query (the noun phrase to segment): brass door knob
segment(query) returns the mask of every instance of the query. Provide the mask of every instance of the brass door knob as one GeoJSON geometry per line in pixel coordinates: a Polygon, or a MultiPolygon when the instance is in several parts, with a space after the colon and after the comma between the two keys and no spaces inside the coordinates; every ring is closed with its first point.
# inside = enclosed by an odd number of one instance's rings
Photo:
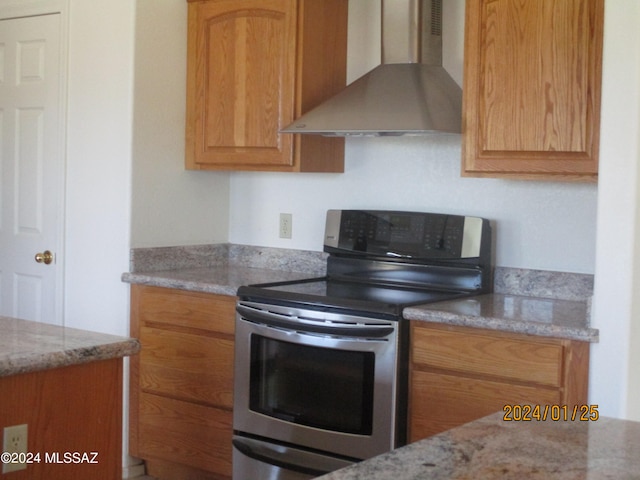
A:
{"type": "Polygon", "coordinates": [[[35,256],[35,261],[38,263],[43,263],[47,265],[51,264],[53,260],[53,255],[49,250],[45,250],[45,251],[41,253],[37,253],[35,256]]]}

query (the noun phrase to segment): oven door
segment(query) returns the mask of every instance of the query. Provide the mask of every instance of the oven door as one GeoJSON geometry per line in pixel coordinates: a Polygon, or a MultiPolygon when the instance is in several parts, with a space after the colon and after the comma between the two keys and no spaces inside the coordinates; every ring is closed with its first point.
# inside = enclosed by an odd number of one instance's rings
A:
{"type": "Polygon", "coordinates": [[[388,451],[396,446],[398,362],[398,321],[370,318],[242,301],[238,303],[236,323],[234,414],[234,431],[356,459],[364,459],[388,451]]]}

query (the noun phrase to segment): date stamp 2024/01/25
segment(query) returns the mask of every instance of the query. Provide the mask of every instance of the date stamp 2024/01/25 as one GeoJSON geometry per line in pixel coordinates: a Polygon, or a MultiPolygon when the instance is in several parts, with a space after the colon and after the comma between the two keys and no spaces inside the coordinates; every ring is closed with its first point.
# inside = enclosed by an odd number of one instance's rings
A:
{"type": "Polygon", "coordinates": [[[555,404],[551,405],[530,405],[506,404],[503,408],[503,421],[544,421],[548,420],[555,421],[597,421],[599,418],[598,405],[559,405],[555,404]]]}

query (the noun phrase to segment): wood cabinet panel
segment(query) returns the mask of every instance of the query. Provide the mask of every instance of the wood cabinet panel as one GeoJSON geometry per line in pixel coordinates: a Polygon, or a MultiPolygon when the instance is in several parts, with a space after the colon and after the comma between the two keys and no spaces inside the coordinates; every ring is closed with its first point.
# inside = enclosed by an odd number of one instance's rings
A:
{"type": "Polygon", "coordinates": [[[561,395],[557,389],[547,389],[536,386],[517,384],[420,371],[414,371],[411,382],[412,394],[417,400],[411,404],[409,432],[411,442],[446,430],[501,410],[508,404],[533,404],[548,405],[559,404],[561,395]]]}
{"type": "Polygon", "coordinates": [[[562,380],[562,370],[563,348],[561,344],[527,339],[502,338],[499,334],[485,335],[468,332],[463,335],[459,333],[443,330],[415,328],[413,338],[412,361],[422,365],[482,375],[486,375],[520,381],[525,381],[559,387],[562,380]]]}
{"type": "Polygon", "coordinates": [[[144,347],[141,353],[141,362],[145,367],[140,376],[140,386],[143,390],[185,400],[203,403],[231,409],[233,405],[233,372],[234,344],[233,340],[146,327],[141,327],[140,340],[144,347]]]}
{"type": "Polygon", "coordinates": [[[141,354],[131,359],[130,378],[130,412],[129,445],[131,454],[147,461],[149,473],[161,478],[231,479],[231,448],[232,426],[235,297],[139,285],[132,285],[131,290],[131,335],[141,340],[141,354]]]}
{"type": "Polygon", "coordinates": [[[204,330],[228,335],[232,338],[234,331],[235,307],[235,297],[193,292],[157,287],[146,287],[140,286],[134,288],[143,293],[136,301],[137,315],[140,323],[164,324],[165,326],[190,328],[204,330]]]}
{"type": "Polygon", "coordinates": [[[343,171],[344,157],[344,139],[280,134],[279,130],[292,122],[295,118],[344,88],[346,77],[347,0],[209,0],[189,3],[187,90],[186,165],[190,169],[305,171],[343,171]]]}
{"type": "Polygon", "coordinates": [[[27,469],[9,473],[6,478],[18,480],[65,480],[114,479],[122,477],[122,358],[107,360],[0,378],[0,390],[2,394],[0,401],[0,427],[26,423],[28,427],[28,452],[41,454],[41,462],[27,465],[27,469]],[[61,462],[64,452],[85,452],[92,458],[91,452],[97,452],[96,463],[54,463],[45,461],[45,453],[59,452],[61,462]]]}
{"type": "Polygon", "coordinates": [[[292,165],[293,136],[279,134],[278,130],[284,123],[293,121],[294,110],[293,95],[295,85],[296,25],[296,12],[288,0],[244,1],[239,6],[237,2],[203,2],[193,5],[192,13],[195,17],[189,25],[196,25],[195,55],[200,61],[196,64],[195,87],[199,104],[193,106],[202,111],[195,121],[194,136],[199,147],[195,151],[195,163],[218,163],[240,165],[292,165]]]}
{"type": "Polygon", "coordinates": [[[413,321],[411,325],[411,345],[409,375],[409,437],[412,441],[432,435],[503,409],[505,405],[521,404],[542,405],[578,405],[587,404],[589,356],[589,343],[570,340],[538,337],[528,335],[413,321]]]}
{"type": "Polygon", "coordinates": [[[466,5],[465,68],[463,95],[463,174],[469,176],[496,176],[524,178],[575,180],[594,180],[597,176],[598,164],[603,20],[603,0],[542,0],[531,2],[512,0],[469,0],[466,5]]]}
{"type": "Polygon", "coordinates": [[[140,399],[139,425],[140,435],[146,440],[141,444],[140,453],[143,458],[156,458],[179,464],[185,464],[208,471],[231,477],[232,439],[232,415],[230,411],[217,409],[142,392],[140,399]]]}

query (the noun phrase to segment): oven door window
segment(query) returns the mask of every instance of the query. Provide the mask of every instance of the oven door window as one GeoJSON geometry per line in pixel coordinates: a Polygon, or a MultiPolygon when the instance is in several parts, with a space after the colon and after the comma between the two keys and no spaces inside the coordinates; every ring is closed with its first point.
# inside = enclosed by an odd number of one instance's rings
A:
{"type": "Polygon", "coordinates": [[[372,422],[375,354],[371,352],[352,351],[318,347],[276,340],[253,334],[251,338],[251,360],[250,409],[254,411],[290,422],[337,432],[370,435],[372,431],[372,422]]]}

